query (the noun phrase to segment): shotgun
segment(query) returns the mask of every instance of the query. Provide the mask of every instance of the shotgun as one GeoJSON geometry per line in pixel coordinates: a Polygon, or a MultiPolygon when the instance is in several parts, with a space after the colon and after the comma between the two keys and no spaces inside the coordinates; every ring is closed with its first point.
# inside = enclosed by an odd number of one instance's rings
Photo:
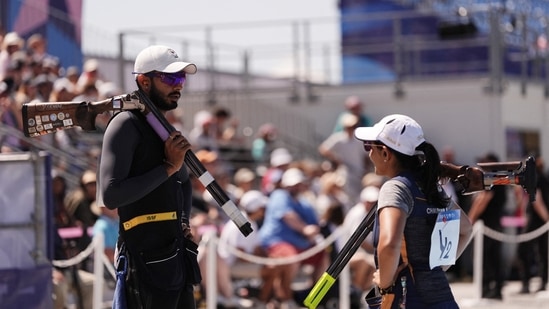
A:
{"type": "MultiPolygon", "coordinates": [[[[142,91],[138,90],[132,93],[117,96],[98,102],[52,102],[30,103],[24,104],[22,108],[24,134],[28,137],[35,137],[52,133],[77,126],[86,131],[92,131],[96,129],[95,120],[98,115],[107,112],[137,109],[143,113],[148,122],[162,140],[165,141],[171,132],[175,130],[149,98],[142,91]]],[[[205,168],[192,151],[187,151],[184,162],[221,207],[236,225],[244,236],[248,236],[253,230],[249,222],[213,177],[205,168]]]]}
{"type": "MultiPolygon", "coordinates": [[[[536,188],[536,180],[535,161],[533,157],[529,157],[523,162],[478,163],[479,167],[459,166],[451,164],[445,162],[441,162],[442,169],[441,171],[442,177],[458,181],[463,188],[463,193],[470,193],[482,190],[488,190],[495,185],[520,185],[529,195],[531,201],[535,200],[536,188]]],[[[310,309],[316,308],[333,285],[343,269],[366,238],[373,229],[377,205],[370,209],[365,217],[338,254],[334,260],[315,284],[304,301],[304,304],[310,309]]]]}
{"type": "Polygon", "coordinates": [[[106,112],[138,109],[142,111],[146,108],[138,99],[128,94],[116,96],[99,102],[47,102],[29,103],[23,104],[22,110],[23,124],[23,132],[26,137],[35,137],[56,132],[60,130],[66,129],[78,126],[87,131],[96,131],[95,120],[98,115],[106,112]]]}

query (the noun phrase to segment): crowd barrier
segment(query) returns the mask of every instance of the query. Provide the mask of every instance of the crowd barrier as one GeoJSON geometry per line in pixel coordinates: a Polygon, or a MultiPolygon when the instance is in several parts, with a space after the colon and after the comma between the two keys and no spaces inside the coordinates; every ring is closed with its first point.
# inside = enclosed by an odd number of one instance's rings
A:
{"type": "MultiPolygon", "coordinates": [[[[473,268],[473,283],[475,287],[475,298],[480,300],[482,292],[483,237],[478,237],[483,235],[502,242],[517,243],[529,241],[538,237],[549,230],[549,222],[532,232],[516,235],[512,235],[496,231],[485,226],[480,219],[473,225],[473,241],[474,245],[473,268]]],[[[104,246],[103,235],[95,235],[89,246],[73,258],[66,260],[55,260],[52,264],[57,267],[69,267],[80,263],[93,253],[94,257],[93,270],[95,279],[93,285],[93,309],[102,309],[104,292],[104,265],[112,277],[116,279],[114,267],[104,253],[104,246]]],[[[233,247],[228,247],[229,251],[239,258],[256,264],[269,265],[278,265],[298,263],[325,249],[344,233],[343,228],[337,228],[329,237],[317,241],[315,246],[293,257],[275,259],[252,255],[233,247]]],[[[206,254],[207,280],[206,292],[207,309],[217,309],[216,255],[206,254]]],[[[200,243],[198,259],[204,258],[204,252],[217,252],[218,238],[215,231],[209,231],[204,234],[200,243]]],[[[338,278],[339,282],[339,295],[350,295],[350,273],[346,266],[338,278]]],[[[349,297],[340,297],[337,304],[332,304],[334,308],[349,309],[350,305],[349,297]]]]}

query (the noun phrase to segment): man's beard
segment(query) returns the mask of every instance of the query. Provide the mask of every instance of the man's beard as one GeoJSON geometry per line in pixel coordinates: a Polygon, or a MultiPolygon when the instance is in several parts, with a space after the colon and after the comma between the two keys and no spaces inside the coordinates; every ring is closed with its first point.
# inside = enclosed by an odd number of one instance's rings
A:
{"type": "Polygon", "coordinates": [[[177,102],[174,103],[164,99],[153,84],[152,86],[151,84],[150,98],[151,100],[160,110],[167,111],[177,108],[177,102]]]}

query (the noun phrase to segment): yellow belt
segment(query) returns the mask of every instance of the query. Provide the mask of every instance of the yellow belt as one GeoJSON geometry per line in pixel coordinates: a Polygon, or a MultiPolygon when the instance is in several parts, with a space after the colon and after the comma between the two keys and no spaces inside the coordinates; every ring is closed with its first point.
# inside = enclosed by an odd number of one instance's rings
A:
{"type": "Polygon", "coordinates": [[[175,211],[173,212],[168,212],[151,214],[147,214],[135,217],[123,223],[124,230],[126,231],[132,228],[141,224],[146,223],[162,221],[173,220],[177,220],[177,216],[175,211]]]}

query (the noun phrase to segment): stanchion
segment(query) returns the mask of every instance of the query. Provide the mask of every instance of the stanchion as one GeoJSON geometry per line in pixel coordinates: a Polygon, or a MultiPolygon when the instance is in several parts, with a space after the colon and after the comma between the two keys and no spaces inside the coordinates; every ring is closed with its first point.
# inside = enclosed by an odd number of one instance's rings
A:
{"type": "Polygon", "coordinates": [[[101,232],[94,236],[92,242],[94,246],[94,265],[93,296],[93,309],[102,309],[103,300],[104,280],[103,256],[104,254],[104,236],[101,232]]]}

